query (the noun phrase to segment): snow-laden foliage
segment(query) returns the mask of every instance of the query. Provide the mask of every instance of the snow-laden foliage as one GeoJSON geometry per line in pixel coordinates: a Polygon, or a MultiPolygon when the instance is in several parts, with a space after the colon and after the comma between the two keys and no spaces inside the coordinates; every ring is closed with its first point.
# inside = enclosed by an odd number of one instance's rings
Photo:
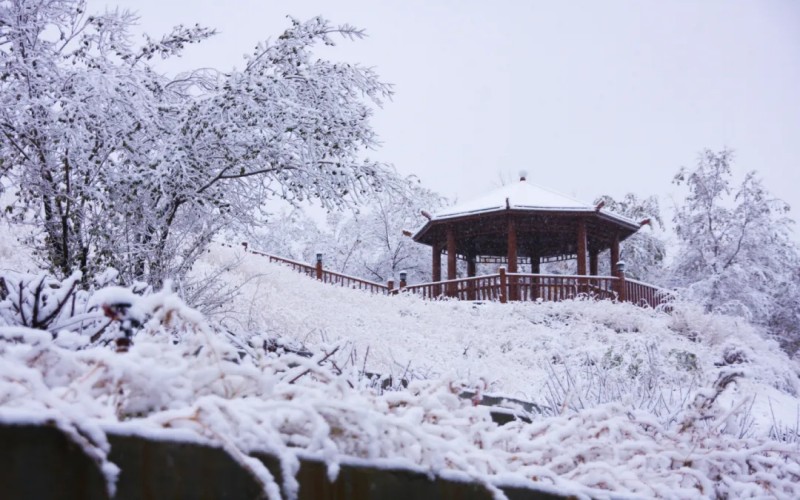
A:
{"type": "MultiPolygon", "coordinates": [[[[601,197],[595,200],[595,204],[603,203],[603,208],[610,211],[627,217],[637,222],[644,223],[642,229],[625,240],[621,246],[621,257],[626,264],[626,274],[632,278],[651,283],[658,283],[663,277],[663,267],[666,257],[666,250],[663,238],[664,225],[658,200],[655,196],[641,199],[632,193],[628,193],[619,201],[607,195],[601,197]]],[[[610,262],[607,252],[603,252],[599,258],[600,275],[611,275],[610,262]]]]}
{"type": "Polygon", "coordinates": [[[364,32],[349,26],[334,26],[319,17],[303,23],[292,19],[290,28],[272,42],[259,44],[240,69],[221,74],[207,69],[167,79],[152,68],[150,60],[178,55],[186,45],[201,42],[215,33],[208,28],[179,26],[160,39],[147,37],[142,45],[133,45],[129,31],[136,18],[124,11],[88,16],[84,2],[77,0],[30,1],[16,0],[0,3],[0,179],[14,191],[16,202],[4,208],[16,222],[29,222],[42,230],[29,239],[53,272],[63,278],[79,270],[86,281],[108,266],[118,268],[122,282],[145,280],[153,283],[182,278],[213,235],[224,227],[257,222],[265,197],[279,197],[295,202],[312,198],[328,208],[350,203],[393,182],[394,172],[384,164],[362,158],[364,150],[377,145],[370,123],[373,107],[392,94],[370,69],[313,58],[311,51],[316,44],[334,45],[333,35],[360,39],[364,32]]]}
{"type": "MultiPolygon", "coordinates": [[[[91,343],[87,335],[66,328],[54,334],[13,324],[19,319],[2,308],[6,325],[0,329],[0,418],[7,421],[51,419],[83,439],[80,443],[101,462],[112,484],[117,469],[107,463],[108,445],[102,434],[105,428],[188,438],[219,444],[262,480],[269,497],[294,496],[298,486],[293,477],[300,452],[325,459],[334,475],[340,462],[352,457],[378,463],[407,466],[435,473],[455,473],[490,486],[506,483],[553,486],[564,492],[596,496],[610,493],[644,496],[770,496],[792,498],[800,494],[798,447],[762,436],[740,437],[734,421],[748,407],[721,403],[746,376],[739,368],[725,367],[713,382],[693,389],[670,422],[620,402],[601,404],[574,411],[564,408],[549,417],[536,417],[531,424],[520,420],[501,427],[491,421],[488,409],[458,395],[466,389],[482,388],[483,381],[451,376],[412,381],[406,389],[383,391],[373,388],[357,363],[334,363],[335,345],[316,344],[310,357],[267,346],[263,335],[251,336],[249,345],[223,332],[168,291],[142,296],[117,288],[98,290],[88,302],[120,313],[116,320],[133,324],[132,343],[127,352],[91,343]],[[278,486],[264,466],[247,454],[261,450],[278,453],[288,479],[278,486]]],[[[394,296],[396,308],[416,309],[415,299],[394,296]]],[[[360,292],[337,290],[368,303],[375,299],[360,292]]],[[[639,315],[642,326],[649,324],[648,315],[639,315]]],[[[573,303],[577,315],[586,307],[573,303]]],[[[443,311],[449,304],[432,304],[443,311]]],[[[628,311],[629,322],[638,316],[628,311]]]]}
{"type": "Polygon", "coordinates": [[[739,186],[733,185],[731,167],[733,155],[728,149],[718,152],[707,150],[700,155],[695,169],[682,169],[675,178],[675,184],[687,186],[688,193],[684,204],[678,207],[674,219],[679,245],[670,274],[674,285],[683,289],[686,296],[710,310],[742,316],[758,324],[770,326],[778,337],[790,337],[797,333],[796,311],[800,294],[797,285],[797,276],[800,269],[800,253],[790,234],[792,221],[788,216],[788,204],[770,196],[754,172],[749,172],[739,186]]]}

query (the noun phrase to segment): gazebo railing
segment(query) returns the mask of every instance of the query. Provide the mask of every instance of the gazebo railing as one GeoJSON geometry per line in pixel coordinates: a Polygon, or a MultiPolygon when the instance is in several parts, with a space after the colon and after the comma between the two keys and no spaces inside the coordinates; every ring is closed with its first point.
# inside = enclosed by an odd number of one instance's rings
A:
{"type": "Polygon", "coordinates": [[[405,286],[400,291],[417,294],[427,299],[433,299],[445,297],[452,297],[463,300],[505,301],[501,295],[504,291],[501,281],[501,273],[474,277],[405,286]]]}
{"type": "Polygon", "coordinates": [[[618,295],[614,288],[619,278],[604,276],[552,275],[536,274],[502,273],[406,286],[402,290],[409,293],[415,293],[427,299],[431,299],[448,297],[463,300],[492,301],[533,301],[537,300],[550,301],[559,301],[584,296],[600,299],[616,299],[618,295]]]}
{"type": "Polygon", "coordinates": [[[426,299],[453,298],[460,300],[489,301],[558,301],[584,297],[602,300],[620,300],[654,308],[670,301],[669,292],[649,284],[633,280],[621,280],[617,277],[609,276],[558,275],[507,273],[502,270],[499,274],[494,274],[406,286],[394,292],[414,293],[426,299]],[[619,289],[624,285],[624,290],[619,289]]]}
{"type": "Polygon", "coordinates": [[[553,275],[508,273],[509,299],[525,301],[535,300],[552,301],[559,301],[584,296],[593,297],[599,299],[614,299],[618,297],[615,288],[618,278],[609,276],[553,275]]]}

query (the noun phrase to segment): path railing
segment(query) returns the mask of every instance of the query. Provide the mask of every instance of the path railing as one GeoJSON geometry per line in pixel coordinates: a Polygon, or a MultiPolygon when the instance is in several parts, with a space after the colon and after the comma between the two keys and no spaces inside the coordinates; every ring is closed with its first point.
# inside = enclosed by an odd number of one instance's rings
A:
{"type": "Polygon", "coordinates": [[[324,269],[322,265],[322,260],[318,257],[317,265],[313,266],[305,263],[268,254],[263,252],[251,250],[246,250],[250,253],[266,257],[270,263],[277,263],[288,266],[292,269],[303,274],[313,277],[323,282],[341,286],[347,288],[363,290],[373,293],[380,294],[388,294],[390,290],[389,286],[383,284],[336,272],[324,269]]]}
{"type": "Polygon", "coordinates": [[[672,293],[667,290],[656,287],[646,283],[631,279],[625,279],[625,300],[643,306],[648,306],[654,308],[669,303],[672,299],[672,293]]]}
{"type": "Polygon", "coordinates": [[[294,270],[323,282],[349,288],[363,290],[376,294],[412,293],[427,299],[455,298],[459,300],[482,301],[559,301],[583,297],[601,300],[614,300],[634,303],[640,306],[654,308],[670,303],[671,295],[668,291],[640,281],[614,276],[555,275],[541,274],[507,273],[503,267],[495,274],[418,284],[406,285],[404,273],[401,274],[400,288],[395,288],[393,279],[387,285],[324,269],[321,254],[317,254],[317,264],[313,265],[249,249],[244,244],[245,250],[255,255],[263,256],[271,262],[288,266],[294,270]]]}

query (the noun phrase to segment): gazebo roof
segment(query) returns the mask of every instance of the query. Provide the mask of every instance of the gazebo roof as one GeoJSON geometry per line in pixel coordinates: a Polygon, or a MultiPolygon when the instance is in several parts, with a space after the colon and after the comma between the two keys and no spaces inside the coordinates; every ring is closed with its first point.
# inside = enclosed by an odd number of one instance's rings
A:
{"type": "Polygon", "coordinates": [[[504,256],[509,252],[508,226],[514,223],[516,236],[527,253],[536,250],[541,257],[554,257],[573,254],[577,251],[578,230],[583,224],[590,251],[595,252],[609,248],[614,242],[623,240],[638,230],[641,225],[628,218],[528,182],[523,177],[520,181],[500,187],[478,198],[445,209],[433,216],[413,236],[414,241],[431,246],[444,245],[450,231],[455,238],[456,252],[460,255],[504,256]]]}
{"type": "MultiPolygon", "coordinates": [[[[437,221],[507,210],[519,210],[524,211],[597,213],[596,207],[555,191],[530,183],[524,180],[505,185],[477,198],[448,207],[432,216],[432,221],[437,221]]],[[[639,224],[629,218],[601,209],[602,215],[638,229],[639,224]]]]}

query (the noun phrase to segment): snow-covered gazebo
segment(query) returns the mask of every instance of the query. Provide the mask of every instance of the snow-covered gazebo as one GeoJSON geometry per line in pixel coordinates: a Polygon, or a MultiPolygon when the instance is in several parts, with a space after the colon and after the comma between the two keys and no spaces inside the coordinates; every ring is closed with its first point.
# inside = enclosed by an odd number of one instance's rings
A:
{"type": "MultiPolygon", "coordinates": [[[[503,186],[476,199],[450,207],[432,216],[428,221],[413,237],[415,241],[432,247],[433,282],[441,282],[441,256],[444,251],[447,255],[447,280],[456,280],[457,258],[467,261],[467,278],[475,277],[477,263],[506,264],[508,273],[517,273],[518,264],[530,262],[532,274],[539,275],[540,263],[577,258],[577,276],[598,276],[598,255],[609,248],[611,269],[616,271],[620,253],[620,242],[637,231],[641,224],[604,209],[601,205],[593,206],[528,182],[523,174],[518,182],[503,186]]],[[[517,299],[518,288],[510,287],[510,299],[517,299]]],[[[452,296],[456,289],[448,287],[447,294],[452,296]]]]}

